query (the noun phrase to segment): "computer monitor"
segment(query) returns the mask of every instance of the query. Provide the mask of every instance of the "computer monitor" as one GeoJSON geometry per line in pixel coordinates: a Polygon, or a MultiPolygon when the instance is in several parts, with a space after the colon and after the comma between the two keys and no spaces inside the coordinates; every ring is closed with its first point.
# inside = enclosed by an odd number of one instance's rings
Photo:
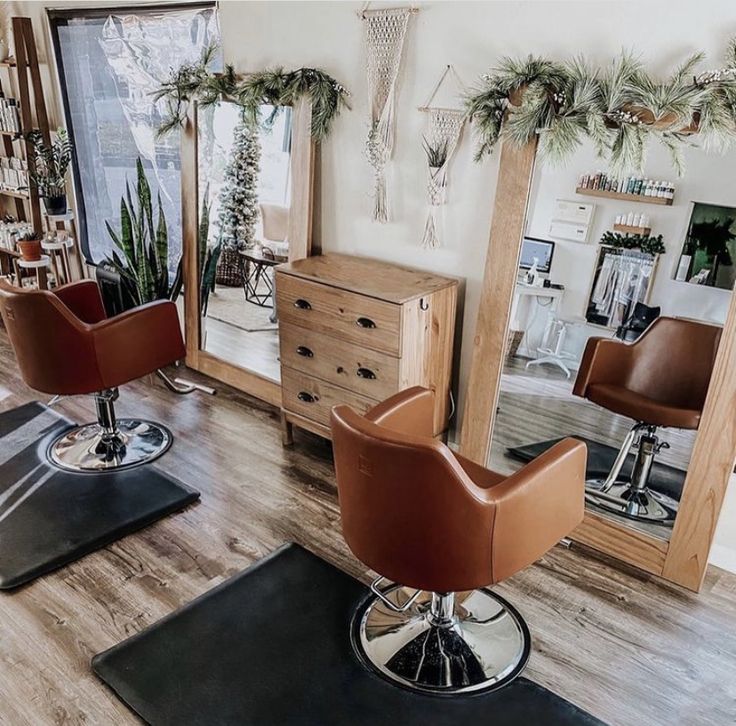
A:
{"type": "Polygon", "coordinates": [[[541,273],[550,273],[555,244],[554,242],[531,237],[524,237],[522,243],[521,255],[520,257],[519,268],[525,270],[531,269],[535,259],[537,260],[537,270],[541,273]]]}

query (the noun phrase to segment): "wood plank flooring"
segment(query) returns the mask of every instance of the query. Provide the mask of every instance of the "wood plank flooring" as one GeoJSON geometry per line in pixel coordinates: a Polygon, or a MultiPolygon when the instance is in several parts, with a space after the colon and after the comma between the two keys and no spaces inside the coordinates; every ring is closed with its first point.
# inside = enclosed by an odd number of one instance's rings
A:
{"type": "MultiPolygon", "coordinates": [[[[118,408],[120,415],[141,415],[166,422],[177,436],[173,447],[159,463],[165,470],[202,490],[201,502],[18,591],[0,594],[0,723],[14,726],[56,724],[134,724],[138,722],[89,671],[92,655],[137,632],[252,563],[285,541],[296,541],[355,576],[367,579],[365,568],[351,556],[341,536],[329,445],[299,431],[294,449],[281,449],[277,412],[217,383],[218,396],[176,397],[157,383],[142,381],[123,388],[118,408]]],[[[535,643],[526,675],[615,726],[684,725],[722,726],[736,721],[736,577],[711,568],[700,596],[611,564],[580,549],[556,548],[538,563],[497,588],[527,617],[535,643]]],[[[5,334],[0,329],[0,411],[40,398],[21,382],[5,334]]],[[[65,400],[58,409],[78,421],[91,419],[91,401],[81,398],[65,400]]]]}

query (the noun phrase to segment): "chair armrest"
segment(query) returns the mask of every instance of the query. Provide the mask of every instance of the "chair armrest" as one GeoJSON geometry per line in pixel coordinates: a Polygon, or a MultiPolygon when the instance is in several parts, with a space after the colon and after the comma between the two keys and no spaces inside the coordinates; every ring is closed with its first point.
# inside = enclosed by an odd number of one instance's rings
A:
{"type": "Polygon", "coordinates": [[[587,446],[576,439],[569,438],[560,442],[505,480],[485,491],[487,498],[495,504],[496,510],[492,539],[493,576],[495,582],[505,579],[539,559],[560,540],[570,534],[583,520],[587,446]]]}
{"type": "Polygon", "coordinates": [[[100,373],[106,387],[111,388],[141,377],[185,357],[185,348],[175,303],[168,301],[154,301],[99,323],[91,327],[100,373]]]}
{"type": "Polygon", "coordinates": [[[630,344],[608,338],[592,337],[588,339],[573,388],[573,395],[585,397],[589,385],[596,383],[603,383],[621,385],[627,380],[633,357],[633,348],[635,344],[630,344]]]}
{"type": "Polygon", "coordinates": [[[52,290],[56,297],[81,321],[88,324],[94,324],[106,319],[106,314],[98,285],[95,280],[82,280],[63,285],[52,290]]]}
{"type": "Polygon", "coordinates": [[[376,424],[400,433],[416,436],[434,437],[433,424],[435,396],[434,391],[422,387],[416,386],[395,394],[373,408],[364,415],[366,419],[376,424]]]}

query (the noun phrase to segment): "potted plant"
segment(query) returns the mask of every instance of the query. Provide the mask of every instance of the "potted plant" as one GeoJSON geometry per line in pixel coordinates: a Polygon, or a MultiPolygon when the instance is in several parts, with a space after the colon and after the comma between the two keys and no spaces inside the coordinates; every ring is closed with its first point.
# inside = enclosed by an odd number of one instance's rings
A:
{"type": "Polygon", "coordinates": [[[160,195],[157,195],[155,207],[150,186],[146,176],[140,156],[136,162],[136,183],[134,188],[126,181],[125,194],[121,197],[120,218],[120,230],[115,230],[109,221],[105,223],[114,245],[110,257],[105,258],[105,262],[118,273],[125,293],[135,306],[162,299],[175,299],[181,288],[181,275],[177,273],[172,280],[169,271],[169,253],[168,230],[160,195]]]}
{"type": "Polygon", "coordinates": [[[59,128],[51,144],[47,145],[41,132],[36,130],[30,132],[25,136],[33,151],[34,168],[31,174],[31,178],[38,190],[39,196],[43,198],[46,211],[48,215],[63,215],[67,212],[66,177],[71,161],[72,145],[65,129],[59,128]]]}
{"type": "Polygon", "coordinates": [[[23,260],[28,261],[37,261],[41,259],[42,252],[41,243],[41,235],[36,232],[27,232],[21,236],[17,243],[18,250],[23,260]]]}

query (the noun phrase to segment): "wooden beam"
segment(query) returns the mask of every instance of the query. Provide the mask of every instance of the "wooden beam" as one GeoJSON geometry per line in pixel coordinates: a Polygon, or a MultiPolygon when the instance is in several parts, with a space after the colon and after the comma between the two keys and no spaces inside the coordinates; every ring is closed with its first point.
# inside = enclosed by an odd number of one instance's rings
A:
{"type": "Polygon", "coordinates": [[[302,96],[293,107],[290,169],[291,175],[291,197],[288,227],[289,253],[289,261],[307,258],[311,253],[313,218],[313,206],[315,155],[315,144],[311,135],[312,103],[306,96],[302,96]]]}
{"type": "Polygon", "coordinates": [[[460,450],[463,455],[484,466],[487,464],[505,354],[508,325],[518,271],[518,263],[537,149],[537,138],[518,149],[505,141],[501,147],[497,185],[489,241],[472,350],[471,370],[465,396],[460,450]]]}
{"type": "Polygon", "coordinates": [[[668,550],[668,542],[632,528],[627,528],[610,518],[586,509],[584,521],[571,533],[570,538],[655,575],[661,575],[668,550]]]}
{"type": "MultiPolygon", "coordinates": [[[[27,27],[25,23],[26,18],[12,17],[12,24],[13,37],[15,42],[15,48],[17,67],[17,77],[22,131],[25,135],[34,128],[29,89],[27,46],[34,43],[31,29],[30,41],[27,37],[27,27]]],[[[41,233],[44,229],[37,189],[31,178],[35,168],[34,150],[32,144],[26,140],[24,136],[22,141],[28,166],[30,218],[34,231],[41,233]]]]}
{"type": "Polygon", "coordinates": [[[715,363],[708,392],[695,442],[663,571],[663,577],[695,591],[700,589],[706,570],[708,557],[722,505],[736,458],[736,313],[736,294],[732,293],[729,309],[715,363]]]}
{"type": "Polygon", "coordinates": [[[184,284],[184,306],[186,357],[186,364],[196,370],[200,349],[201,327],[200,304],[200,281],[198,231],[199,218],[198,157],[197,104],[192,102],[189,107],[186,121],[181,133],[180,149],[182,224],[182,272],[184,284]]]}

